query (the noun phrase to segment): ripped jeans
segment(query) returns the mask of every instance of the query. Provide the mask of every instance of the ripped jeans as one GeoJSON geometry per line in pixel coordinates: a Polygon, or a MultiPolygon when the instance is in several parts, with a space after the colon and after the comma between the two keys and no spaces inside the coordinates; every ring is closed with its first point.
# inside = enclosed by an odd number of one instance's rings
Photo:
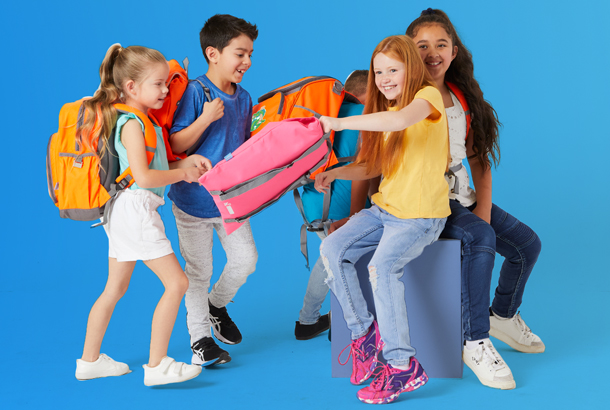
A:
{"type": "Polygon", "coordinates": [[[374,319],[362,294],[355,266],[356,262],[367,253],[375,251],[368,267],[381,338],[385,343],[382,356],[392,365],[408,365],[410,358],[415,355],[415,350],[410,344],[410,340],[404,286],[400,279],[404,272],[404,266],[422,253],[424,248],[438,238],[445,224],[446,218],[434,219],[399,219],[376,206],[357,213],[342,227],[327,237],[321,245],[321,255],[328,275],[327,283],[341,305],[347,325],[351,332],[352,341],[366,335],[374,319]]]}

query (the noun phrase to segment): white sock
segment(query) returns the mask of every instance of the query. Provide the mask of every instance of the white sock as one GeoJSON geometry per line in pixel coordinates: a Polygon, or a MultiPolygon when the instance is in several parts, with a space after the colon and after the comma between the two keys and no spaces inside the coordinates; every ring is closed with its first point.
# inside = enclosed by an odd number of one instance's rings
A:
{"type": "Polygon", "coordinates": [[[410,365],[392,365],[393,368],[403,370],[408,370],[410,367],[410,365]]]}
{"type": "Polygon", "coordinates": [[[482,339],[471,341],[466,340],[465,342],[465,346],[468,350],[472,350],[477,348],[479,345],[481,343],[489,339],[487,338],[483,339],[482,339]]]}

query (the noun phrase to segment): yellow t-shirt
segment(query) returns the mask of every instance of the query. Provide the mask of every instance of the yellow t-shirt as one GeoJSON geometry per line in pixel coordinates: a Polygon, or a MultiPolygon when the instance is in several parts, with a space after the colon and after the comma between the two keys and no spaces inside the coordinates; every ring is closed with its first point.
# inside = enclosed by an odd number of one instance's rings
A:
{"type": "Polygon", "coordinates": [[[414,99],[423,99],[429,102],[441,116],[433,121],[427,118],[405,129],[404,136],[406,143],[403,159],[396,173],[390,178],[383,178],[378,191],[372,198],[375,204],[389,213],[401,219],[426,218],[443,218],[450,215],[448,192],[448,185],[444,177],[447,164],[448,152],[448,126],[441,94],[435,87],[427,86],[416,93],[414,99]]]}

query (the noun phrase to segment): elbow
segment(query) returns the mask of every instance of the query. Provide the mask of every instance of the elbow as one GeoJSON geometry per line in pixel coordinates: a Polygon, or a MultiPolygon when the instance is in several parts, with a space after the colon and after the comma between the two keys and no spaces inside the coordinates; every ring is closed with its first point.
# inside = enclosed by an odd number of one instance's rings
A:
{"type": "Polygon", "coordinates": [[[156,187],[153,182],[152,179],[145,176],[138,176],[138,178],[134,177],[135,182],[140,188],[151,189],[149,188],[154,188],[156,187]]]}

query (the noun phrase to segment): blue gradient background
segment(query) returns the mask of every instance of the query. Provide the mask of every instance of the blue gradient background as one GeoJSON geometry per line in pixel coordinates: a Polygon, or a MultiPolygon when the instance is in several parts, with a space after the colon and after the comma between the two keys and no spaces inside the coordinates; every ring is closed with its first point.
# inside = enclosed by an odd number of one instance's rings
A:
{"type": "MultiPolygon", "coordinates": [[[[121,377],[79,383],[74,377],[75,359],[80,357],[88,311],[105,284],[107,265],[107,239],[102,229],[90,230],[88,223],[60,219],[47,194],[44,157],[49,135],[56,130],[60,105],[93,93],[99,84],[98,69],[107,48],[113,43],[144,45],[161,50],[169,59],[189,56],[191,77],[207,71],[197,35],[206,18],[217,13],[231,13],[258,24],[260,35],[255,44],[254,61],[242,84],[254,98],[271,89],[304,76],[324,74],[343,79],[354,69],[367,68],[372,50],[384,36],[403,33],[409,23],[427,6],[445,9],[474,56],[477,78],[504,125],[501,135],[502,161],[494,173],[494,201],[532,227],[542,239],[543,251],[526,290],[521,312],[529,325],[544,339],[548,349],[543,355],[523,355],[493,340],[514,373],[518,388],[510,392],[484,388],[468,368],[463,379],[433,379],[425,388],[402,396],[393,406],[400,408],[466,409],[492,405],[495,409],[536,408],[605,408],[609,359],[609,321],[606,307],[610,288],[608,261],[608,155],[609,69],[607,20],[610,7],[607,1],[510,2],[467,1],[407,2],[312,1],[304,3],[231,1],[163,2],[155,0],[105,4],[79,1],[15,2],[3,6],[2,49],[4,160],[0,164],[4,178],[2,272],[0,291],[0,405],[3,409],[144,408],[295,408],[338,409],[365,406],[356,399],[357,386],[330,377],[330,345],[325,337],[298,343],[292,335],[308,277],[298,246],[299,215],[289,196],[251,220],[260,256],[257,269],[229,308],[245,337],[242,344],[229,348],[234,362],[216,369],[205,369],[199,378],[180,385],[146,389],[141,365],[147,361],[152,311],[163,290],[161,284],[143,264],[138,264],[129,292],[116,308],[102,350],[130,365],[134,373],[121,377]]],[[[190,359],[184,309],[180,311],[168,354],[185,362],[190,359]]],[[[169,204],[162,209],[168,236],[178,250],[176,230],[169,204]]],[[[216,275],[223,266],[224,255],[219,245],[215,248],[216,275]]],[[[318,239],[310,235],[310,252],[315,259],[318,239]]]]}

